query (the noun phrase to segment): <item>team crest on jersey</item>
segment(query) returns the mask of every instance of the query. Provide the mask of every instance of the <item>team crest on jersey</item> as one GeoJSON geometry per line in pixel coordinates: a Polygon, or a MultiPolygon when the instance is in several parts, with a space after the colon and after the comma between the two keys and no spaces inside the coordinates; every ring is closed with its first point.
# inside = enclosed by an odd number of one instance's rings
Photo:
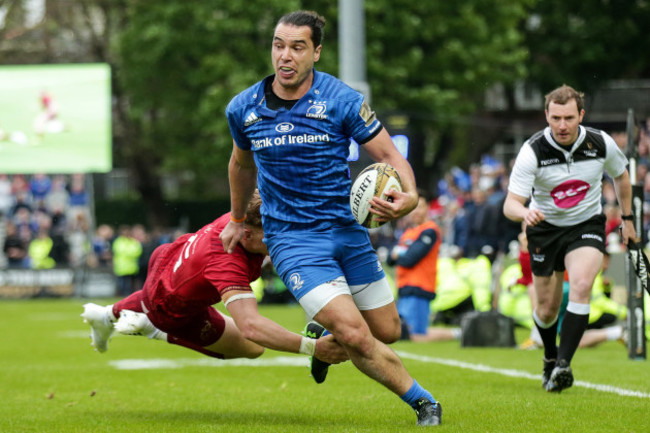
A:
{"type": "Polygon", "coordinates": [[[299,273],[293,273],[289,278],[290,286],[293,291],[297,291],[301,289],[304,283],[299,273]]]}
{"type": "Polygon", "coordinates": [[[262,120],[261,118],[257,116],[254,112],[251,112],[247,117],[244,123],[244,127],[246,127],[256,123],[262,120]]]}
{"type": "Polygon", "coordinates": [[[326,110],[326,101],[313,101],[311,106],[308,109],[306,113],[306,117],[321,120],[327,119],[327,114],[325,114],[326,110]]]}

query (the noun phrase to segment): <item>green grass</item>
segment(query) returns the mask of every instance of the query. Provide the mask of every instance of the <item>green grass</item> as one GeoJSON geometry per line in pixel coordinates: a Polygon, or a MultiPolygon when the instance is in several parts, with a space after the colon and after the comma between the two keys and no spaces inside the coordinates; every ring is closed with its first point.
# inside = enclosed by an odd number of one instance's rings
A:
{"type": "MultiPolygon", "coordinates": [[[[0,432],[319,432],[347,432],[422,431],[415,425],[415,415],[399,398],[361,374],[349,363],[333,366],[325,384],[315,385],[304,366],[255,367],[226,366],[189,350],[140,337],[115,336],[105,354],[97,354],[89,346],[88,329],[79,316],[84,299],[57,300],[0,301],[0,432]],[[162,359],[186,363],[178,368],[135,370],[118,370],[110,363],[127,359],[162,359]]],[[[541,369],[541,351],[522,351],[513,349],[463,348],[456,341],[422,344],[400,342],[391,346],[403,356],[405,364],[413,376],[442,402],[444,408],[443,423],[436,432],[650,432],[650,366],[647,361],[629,361],[624,346],[612,341],[592,349],[580,349],[573,360],[576,381],[606,385],[644,393],[646,397],[633,397],[576,386],[560,394],[549,394],[543,391],[538,378],[505,376],[499,371],[514,370],[537,376],[541,369]],[[446,361],[488,366],[498,371],[488,372],[442,364],[446,361]]],[[[300,307],[260,307],[262,313],[298,333],[306,320],[300,307]]],[[[280,356],[303,361],[302,356],[267,351],[262,360],[280,356]]],[[[519,341],[526,333],[518,333],[519,341]]]]}

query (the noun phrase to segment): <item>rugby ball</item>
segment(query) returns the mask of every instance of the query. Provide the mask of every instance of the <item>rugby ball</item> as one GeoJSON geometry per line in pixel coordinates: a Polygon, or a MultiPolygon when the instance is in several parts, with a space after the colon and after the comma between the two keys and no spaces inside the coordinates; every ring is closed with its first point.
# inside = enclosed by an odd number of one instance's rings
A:
{"type": "Polygon", "coordinates": [[[375,215],[369,212],[370,204],[370,200],[374,197],[391,200],[386,197],[386,193],[392,189],[402,192],[401,181],[398,172],[391,165],[384,163],[376,163],[367,167],[357,176],[352,185],[350,195],[350,205],[352,213],[357,222],[367,228],[377,228],[386,222],[379,222],[375,220],[375,215]]]}

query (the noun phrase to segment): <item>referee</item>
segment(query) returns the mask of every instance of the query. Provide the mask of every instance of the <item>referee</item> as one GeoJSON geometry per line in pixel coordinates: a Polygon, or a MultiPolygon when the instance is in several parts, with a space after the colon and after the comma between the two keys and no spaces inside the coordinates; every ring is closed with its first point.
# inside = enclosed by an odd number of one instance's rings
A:
{"type": "Polygon", "coordinates": [[[624,244],[636,237],[631,210],[631,185],[626,158],[611,136],[603,131],[579,125],[584,117],[584,95],[566,84],[548,93],[545,98],[545,113],[548,126],[531,137],[523,144],[514,165],[504,206],[504,215],[514,221],[524,221],[528,242],[533,280],[537,301],[533,317],[544,344],[544,362],[542,384],[548,392],[559,392],[573,385],[571,361],[588,323],[591,289],[602,262],[605,249],[605,219],[601,204],[601,183],[604,170],[614,179],[614,185],[623,220],[622,234],[624,244]],[[559,348],[556,343],[559,311],[565,270],[568,274],[570,287],[568,308],[561,327],[559,348]]]}

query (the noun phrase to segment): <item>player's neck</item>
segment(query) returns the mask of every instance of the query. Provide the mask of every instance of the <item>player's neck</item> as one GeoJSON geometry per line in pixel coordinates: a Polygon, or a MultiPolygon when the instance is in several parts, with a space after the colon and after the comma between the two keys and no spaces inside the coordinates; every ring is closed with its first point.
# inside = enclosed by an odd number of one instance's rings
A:
{"type": "Polygon", "coordinates": [[[294,101],[298,100],[304,96],[310,89],[312,85],[314,76],[313,71],[309,77],[297,86],[295,87],[286,87],[282,85],[274,78],[271,84],[271,88],[273,92],[278,98],[289,101],[294,101]]]}

